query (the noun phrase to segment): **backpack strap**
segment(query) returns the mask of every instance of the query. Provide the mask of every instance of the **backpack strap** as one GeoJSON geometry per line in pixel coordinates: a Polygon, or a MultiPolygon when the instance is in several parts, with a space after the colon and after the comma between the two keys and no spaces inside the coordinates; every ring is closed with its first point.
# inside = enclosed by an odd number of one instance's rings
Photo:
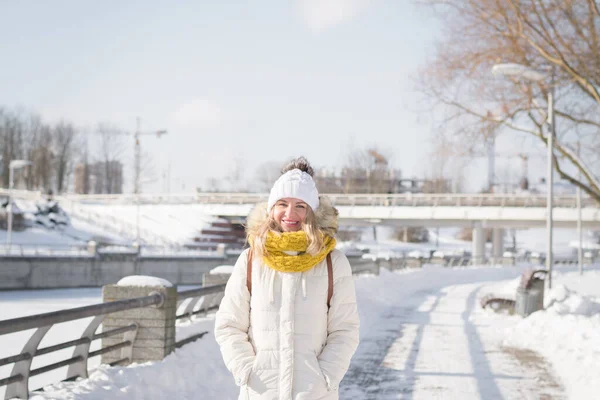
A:
{"type": "Polygon", "coordinates": [[[328,282],[328,291],[327,304],[329,310],[330,306],[331,299],[333,295],[333,270],[331,256],[331,252],[327,254],[326,258],[327,262],[328,282]]]}
{"type": "Polygon", "coordinates": [[[252,263],[253,253],[252,248],[249,248],[249,250],[247,254],[247,279],[246,281],[248,290],[251,296],[252,292],[252,263]]]}
{"type": "MultiPolygon", "coordinates": [[[[331,299],[333,295],[333,268],[332,264],[331,253],[328,253],[326,257],[327,264],[328,284],[328,288],[327,305],[329,309],[330,307],[331,299]]],[[[247,254],[247,277],[246,281],[248,290],[251,296],[252,292],[252,260],[253,252],[250,248],[247,254]]]]}

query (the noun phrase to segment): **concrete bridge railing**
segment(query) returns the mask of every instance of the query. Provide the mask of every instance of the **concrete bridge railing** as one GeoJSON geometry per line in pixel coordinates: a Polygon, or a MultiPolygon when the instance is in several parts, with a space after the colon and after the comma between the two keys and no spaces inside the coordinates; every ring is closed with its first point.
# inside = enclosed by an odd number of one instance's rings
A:
{"type": "MultiPolygon", "coordinates": [[[[409,206],[413,207],[424,206],[433,207],[440,206],[453,207],[546,207],[546,196],[541,194],[408,194],[325,194],[333,201],[334,205],[343,206],[409,206]]],[[[142,194],[138,195],[130,194],[92,195],[66,195],[61,197],[70,201],[85,203],[111,203],[134,204],[138,201],[145,204],[173,203],[228,204],[255,204],[261,201],[267,201],[268,193],[202,193],[169,194],[142,194]]],[[[577,200],[575,195],[558,195],[553,197],[555,207],[577,208],[577,200]]],[[[600,206],[595,200],[585,196],[582,202],[583,207],[600,208],[600,206]]]]}

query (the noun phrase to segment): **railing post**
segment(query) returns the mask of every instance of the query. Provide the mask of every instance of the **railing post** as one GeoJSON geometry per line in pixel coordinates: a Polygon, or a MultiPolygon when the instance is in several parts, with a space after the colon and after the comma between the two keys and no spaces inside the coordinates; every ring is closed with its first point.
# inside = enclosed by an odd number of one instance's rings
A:
{"type": "Polygon", "coordinates": [[[37,351],[40,342],[51,327],[52,326],[45,326],[37,329],[28,341],[21,353],[27,353],[30,357],[15,363],[10,376],[21,375],[21,380],[12,383],[7,386],[5,394],[5,399],[19,398],[20,399],[28,399],[29,395],[28,387],[32,361],[37,351]]]}
{"type": "MultiPolygon", "coordinates": [[[[106,302],[147,296],[156,293],[160,294],[164,300],[161,304],[151,307],[135,309],[110,314],[103,320],[103,330],[107,330],[125,327],[134,323],[138,325],[138,329],[133,345],[129,348],[112,351],[102,355],[102,363],[107,364],[128,358],[132,362],[140,363],[161,360],[173,351],[176,339],[175,334],[175,328],[177,304],[177,287],[172,285],[163,279],[148,277],[125,277],[117,285],[107,285],[103,287],[103,301],[106,302]],[[151,282],[151,286],[147,284],[143,281],[151,282]],[[143,283],[140,285],[135,281],[143,283]]],[[[124,334],[102,339],[102,349],[125,341],[124,334]]]]}
{"type": "Polygon", "coordinates": [[[88,372],[87,365],[88,367],[89,350],[92,340],[97,329],[105,317],[105,314],[100,316],[96,316],[90,323],[84,332],[81,337],[89,339],[87,343],[80,344],[75,347],[72,358],[81,357],[81,361],[70,365],[67,371],[67,379],[77,377],[88,378],[88,372]]]}

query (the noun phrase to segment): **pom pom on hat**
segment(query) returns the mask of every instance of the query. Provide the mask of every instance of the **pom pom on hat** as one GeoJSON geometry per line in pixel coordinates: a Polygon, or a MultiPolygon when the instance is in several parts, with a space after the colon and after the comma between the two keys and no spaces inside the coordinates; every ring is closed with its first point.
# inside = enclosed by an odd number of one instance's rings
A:
{"type": "Polygon", "coordinates": [[[315,182],[309,174],[298,169],[292,169],[279,177],[271,189],[268,201],[267,209],[269,212],[277,201],[283,198],[294,198],[302,200],[310,206],[314,212],[319,206],[319,200],[318,193],[315,182]]]}

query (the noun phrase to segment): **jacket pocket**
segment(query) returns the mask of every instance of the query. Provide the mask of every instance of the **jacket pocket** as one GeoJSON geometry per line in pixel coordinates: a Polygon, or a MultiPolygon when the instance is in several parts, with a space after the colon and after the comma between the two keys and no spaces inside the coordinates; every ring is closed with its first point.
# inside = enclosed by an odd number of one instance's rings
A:
{"type": "Polygon", "coordinates": [[[327,391],[331,391],[330,385],[326,375],[325,374],[322,369],[320,363],[318,359],[318,356],[315,351],[315,360],[324,383],[326,388],[327,388],[327,391]]]}

